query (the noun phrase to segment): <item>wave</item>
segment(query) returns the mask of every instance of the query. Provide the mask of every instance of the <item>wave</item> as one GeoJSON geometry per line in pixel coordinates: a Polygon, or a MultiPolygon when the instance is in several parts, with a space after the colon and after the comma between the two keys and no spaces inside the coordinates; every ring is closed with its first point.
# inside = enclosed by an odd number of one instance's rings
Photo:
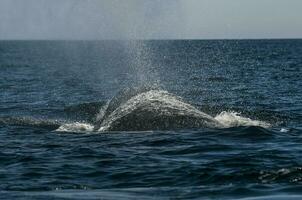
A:
{"type": "Polygon", "coordinates": [[[295,167],[293,168],[283,168],[275,170],[266,171],[262,171],[260,172],[259,181],[260,179],[262,183],[271,183],[279,181],[295,183],[297,183],[301,184],[302,182],[302,176],[301,178],[302,171],[302,167],[295,167]]]}
{"type": "Polygon", "coordinates": [[[40,119],[29,117],[15,117],[7,116],[5,117],[1,117],[0,120],[0,124],[5,125],[25,126],[29,126],[45,128],[50,129],[56,129],[60,127],[64,122],[60,121],[61,120],[40,119]]]}

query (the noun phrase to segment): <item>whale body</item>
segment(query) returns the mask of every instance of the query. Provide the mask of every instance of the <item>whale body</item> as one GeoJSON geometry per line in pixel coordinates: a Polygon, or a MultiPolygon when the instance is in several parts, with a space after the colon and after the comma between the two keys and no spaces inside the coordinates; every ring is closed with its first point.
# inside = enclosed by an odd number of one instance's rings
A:
{"type": "Polygon", "coordinates": [[[69,123],[67,120],[54,119],[44,119],[29,117],[24,117],[6,116],[0,117],[0,125],[6,125],[31,126],[47,128],[62,132],[72,132],[93,131],[97,132],[118,131],[141,131],[164,130],[186,129],[199,128],[226,128],[244,126],[257,126],[265,128],[271,128],[271,124],[263,121],[253,120],[247,117],[240,116],[240,114],[232,111],[223,111],[219,114],[213,117],[201,111],[192,105],[186,102],[182,98],[165,91],[157,88],[143,87],[137,88],[127,88],[122,90],[108,102],[91,102],[68,107],[63,110],[66,114],[73,122],[69,123]]]}
{"type": "Polygon", "coordinates": [[[163,90],[152,88],[142,88],[138,89],[128,88],[119,93],[116,97],[114,97],[98,115],[94,123],[94,131],[136,131],[159,130],[166,130],[204,127],[217,128],[224,127],[221,123],[208,114],[202,112],[190,104],[185,102],[183,99],[168,92],[163,90]]]}

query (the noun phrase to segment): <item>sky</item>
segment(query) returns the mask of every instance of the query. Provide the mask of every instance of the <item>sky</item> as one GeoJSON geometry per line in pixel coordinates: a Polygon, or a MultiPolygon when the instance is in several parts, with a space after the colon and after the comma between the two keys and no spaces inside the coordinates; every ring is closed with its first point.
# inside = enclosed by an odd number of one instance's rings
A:
{"type": "Polygon", "coordinates": [[[302,0],[0,0],[0,39],[19,39],[23,40],[30,39],[74,39],[87,40],[118,39],[245,39],[268,38],[302,38],[302,0]]]}

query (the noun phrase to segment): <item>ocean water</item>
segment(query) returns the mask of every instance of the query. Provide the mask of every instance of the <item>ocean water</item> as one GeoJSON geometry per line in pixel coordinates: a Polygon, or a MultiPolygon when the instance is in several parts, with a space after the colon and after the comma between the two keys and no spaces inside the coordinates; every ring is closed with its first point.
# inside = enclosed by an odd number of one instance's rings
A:
{"type": "Polygon", "coordinates": [[[0,41],[0,199],[246,199],[302,199],[302,193],[302,40],[249,40],[163,41],[0,41]]]}

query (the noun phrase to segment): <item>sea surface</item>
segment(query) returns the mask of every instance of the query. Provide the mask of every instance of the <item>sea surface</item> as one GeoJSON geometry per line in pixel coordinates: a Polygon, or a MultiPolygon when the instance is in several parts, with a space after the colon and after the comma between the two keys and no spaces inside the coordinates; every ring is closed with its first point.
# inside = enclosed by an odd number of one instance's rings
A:
{"type": "MultiPolygon", "coordinates": [[[[302,40],[163,40],[159,41],[0,41],[0,199],[184,199],[302,199],[302,40]],[[180,101],[211,117],[223,127],[197,126],[184,122],[180,124],[174,113],[169,113],[169,122],[159,119],[153,125],[143,109],[131,110],[133,116],[140,116],[139,118],[117,121],[128,114],[106,120],[120,125],[112,131],[113,123],[104,128],[101,123],[97,130],[95,124],[97,119],[101,120],[112,99],[123,98],[123,90],[151,87],[151,96],[145,95],[141,100],[148,107],[150,98],[158,98],[152,102],[162,101],[176,109],[180,101]],[[145,118],[139,129],[135,124],[145,118]],[[161,94],[171,94],[172,100],[161,94]]],[[[164,112],[156,103],[158,117],[164,112]]],[[[118,106],[130,104],[127,98],[118,106]]],[[[131,106],[135,106],[137,101],[133,101],[131,106]]]]}

